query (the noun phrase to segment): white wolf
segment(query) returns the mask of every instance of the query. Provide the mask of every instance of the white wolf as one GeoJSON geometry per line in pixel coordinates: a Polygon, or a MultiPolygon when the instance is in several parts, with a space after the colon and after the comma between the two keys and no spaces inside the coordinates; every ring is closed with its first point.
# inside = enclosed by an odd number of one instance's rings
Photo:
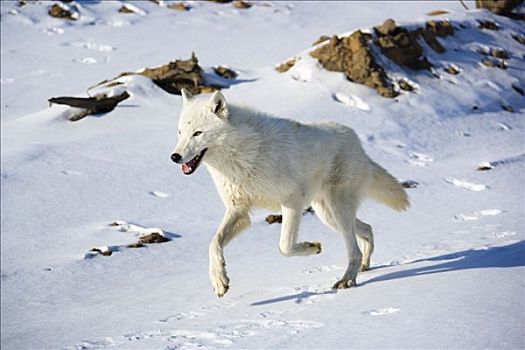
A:
{"type": "Polygon", "coordinates": [[[183,88],[182,93],[183,104],[178,127],[178,142],[171,157],[174,162],[181,164],[184,174],[192,174],[202,161],[206,164],[226,208],[224,217],[209,247],[209,275],[216,294],[221,297],[229,290],[229,279],[226,272],[223,249],[233,238],[250,225],[250,211],[256,207],[282,211],[282,226],[279,247],[281,253],[286,256],[303,256],[321,253],[320,242],[298,242],[298,231],[303,209],[311,205],[322,222],[343,235],[346,247],[348,262],[345,274],[332,288],[347,288],[356,284],[357,271],[368,269],[374,245],[371,227],[355,218],[355,214],[361,201],[368,196],[400,211],[409,208],[409,202],[405,191],[395,178],[366,155],[355,132],[348,127],[334,122],[325,121],[305,124],[286,119],[272,117],[245,107],[227,104],[221,92],[216,92],[209,98],[193,97],[183,88]],[[364,252],[359,251],[358,238],[364,252]]]}

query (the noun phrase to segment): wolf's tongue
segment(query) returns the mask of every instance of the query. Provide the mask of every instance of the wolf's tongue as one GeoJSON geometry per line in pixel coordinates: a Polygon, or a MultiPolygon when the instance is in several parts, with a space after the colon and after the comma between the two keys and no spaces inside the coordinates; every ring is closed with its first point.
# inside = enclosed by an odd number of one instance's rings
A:
{"type": "Polygon", "coordinates": [[[191,171],[191,167],[187,164],[189,163],[183,163],[182,165],[182,169],[183,173],[187,173],[191,171]]]}

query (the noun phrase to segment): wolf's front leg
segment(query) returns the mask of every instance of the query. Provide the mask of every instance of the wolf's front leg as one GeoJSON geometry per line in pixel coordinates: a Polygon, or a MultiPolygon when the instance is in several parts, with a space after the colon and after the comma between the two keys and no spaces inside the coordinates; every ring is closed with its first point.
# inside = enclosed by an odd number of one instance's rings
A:
{"type": "Polygon", "coordinates": [[[297,242],[298,238],[298,230],[303,211],[302,206],[300,206],[293,208],[282,206],[282,214],[283,220],[282,224],[279,249],[281,253],[286,256],[304,256],[321,253],[321,243],[317,242],[297,242]]]}
{"type": "Polygon", "coordinates": [[[218,297],[222,297],[229,289],[229,278],[228,278],[225,266],[226,266],[223,253],[223,248],[237,235],[250,225],[250,219],[247,209],[246,211],[237,209],[228,209],[225,214],[218,230],[209,247],[209,276],[214,290],[218,297]]]}

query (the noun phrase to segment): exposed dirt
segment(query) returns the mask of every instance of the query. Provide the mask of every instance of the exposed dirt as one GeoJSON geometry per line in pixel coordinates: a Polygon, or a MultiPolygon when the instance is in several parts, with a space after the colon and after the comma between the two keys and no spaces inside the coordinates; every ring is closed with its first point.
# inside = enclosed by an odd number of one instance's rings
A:
{"type": "Polygon", "coordinates": [[[317,58],[322,66],[329,71],[343,72],[350,81],[356,82],[370,87],[374,89],[382,96],[392,98],[398,95],[384,70],[376,61],[369,46],[372,36],[364,33],[359,30],[346,37],[341,38],[334,36],[325,44],[310,53],[312,57],[317,58]]]}

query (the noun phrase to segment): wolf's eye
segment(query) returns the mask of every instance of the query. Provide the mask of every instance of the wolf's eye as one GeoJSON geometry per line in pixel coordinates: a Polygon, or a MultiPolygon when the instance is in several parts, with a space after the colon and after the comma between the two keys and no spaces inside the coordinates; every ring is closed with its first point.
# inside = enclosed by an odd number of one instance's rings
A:
{"type": "Polygon", "coordinates": [[[193,134],[193,138],[194,137],[198,136],[202,134],[202,131],[197,131],[193,134]]]}

